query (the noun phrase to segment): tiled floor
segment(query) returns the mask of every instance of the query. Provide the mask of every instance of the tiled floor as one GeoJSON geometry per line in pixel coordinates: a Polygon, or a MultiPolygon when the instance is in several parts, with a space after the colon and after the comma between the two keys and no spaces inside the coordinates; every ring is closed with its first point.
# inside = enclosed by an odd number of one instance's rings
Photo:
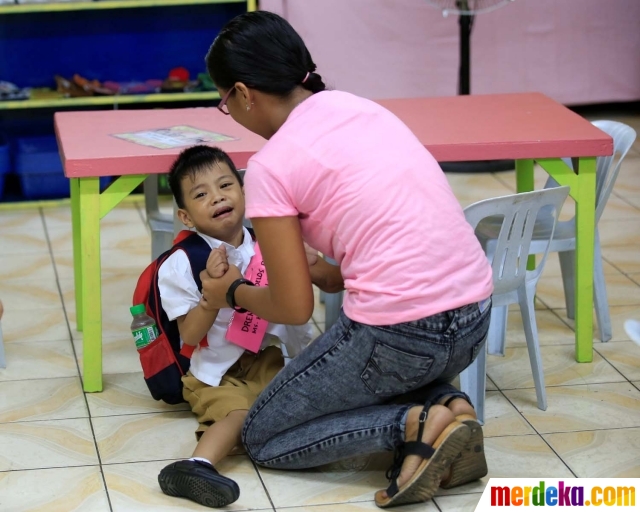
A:
{"type": "MultiPolygon", "coordinates": [[[[142,379],[136,351],[128,330],[130,297],[136,278],[149,260],[150,244],[140,204],[129,203],[109,214],[102,223],[102,238],[105,390],[97,395],[82,393],[82,334],[75,330],[69,208],[0,212],[0,294],[6,309],[2,322],[8,367],[0,371],[0,508],[3,512],[42,511],[73,511],[105,512],[205,510],[191,503],[162,495],[157,484],[156,474],[169,461],[189,455],[193,449],[196,421],[185,405],[172,407],[151,400],[142,379]]],[[[613,325],[613,340],[605,345],[596,341],[592,364],[576,364],[573,357],[573,332],[565,312],[556,258],[551,259],[540,284],[537,316],[546,375],[549,406],[547,412],[538,411],[519,315],[515,310],[509,316],[508,347],[504,358],[490,357],[487,401],[486,448],[491,477],[640,477],[640,349],[628,340],[621,325],[626,317],[640,317],[640,141],[636,143],[624,166],[600,226],[613,325]]],[[[292,473],[255,468],[246,456],[233,456],[219,468],[240,483],[242,495],[230,510],[289,510],[293,512],[357,512],[375,509],[373,491],[385,487],[384,471],[389,463],[389,456],[364,457],[313,470],[292,473]]],[[[450,181],[462,204],[514,191],[514,172],[491,175],[449,175],[450,181]]],[[[431,503],[402,508],[407,511],[472,511],[486,480],[438,494],[431,503]]],[[[313,317],[318,331],[323,329],[323,308],[319,303],[313,317]]],[[[537,185],[544,183],[544,172],[537,170],[537,185]]],[[[640,128],[638,116],[624,119],[640,128]]]]}

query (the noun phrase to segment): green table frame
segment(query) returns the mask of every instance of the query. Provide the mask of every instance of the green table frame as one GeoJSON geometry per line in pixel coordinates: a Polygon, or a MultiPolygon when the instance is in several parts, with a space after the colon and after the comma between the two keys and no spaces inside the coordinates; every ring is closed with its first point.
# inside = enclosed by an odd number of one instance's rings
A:
{"type": "MultiPolygon", "coordinates": [[[[570,196],[576,201],[576,235],[575,328],[576,335],[575,354],[576,361],[582,363],[593,362],[593,293],[596,186],[596,157],[583,157],[572,159],[575,172],[560,159],[516,160],[517,193],[534,190],[534,162],[538,164],[561,185],[570,187],[570,196]]],[[[536,263],[530,259],[529,268],[533,267],[536,263]]]]}
{"type": "MultiPolygon", "coordinates": [[[[77,330],[83,332],[84,390],[90,392],[102,391],[102,311],[101,286],[100,220],[143,182],[147,175],[127,175],[117,179],[104,192],[100,194],[98,177],[71,178],[71,189],[76,315],[77,330]]],[[[593,321],[592,313],[593,299],[593,271],[595,216],[596,157],[574,159],[575,172],[559,159],[540,159],[535,161],[561,185],[568,185],[571,189],[570,195],[576,202],[577,245],[576,250],[576,348],[575,357],[578,362],[591,362],[593,357],[592,337],[593,321]]],[[[516,160],[517,192],[524,192],[534,190],[534,159],[516,160]]]]}
{"type": "Polygon", "coordinates": [[[83,333],[83,348],[84,390],[88,392],[98,392],[103,390],[102,373],[102,312],[101,277],[100,221],[139,185],[146,179],[147,175],[129,175],[118,178],[104,192],[100,194],[99,177],[70,178],[72,221],[75,297],[77,330],[83,333]]]}

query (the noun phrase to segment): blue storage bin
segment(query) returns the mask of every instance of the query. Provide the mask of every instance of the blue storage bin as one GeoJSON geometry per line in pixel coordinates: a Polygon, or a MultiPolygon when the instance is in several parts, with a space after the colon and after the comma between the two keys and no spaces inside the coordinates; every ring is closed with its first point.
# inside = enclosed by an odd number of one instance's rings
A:
{"type": "MultiPolygon", "coordinates": [[[[58,198],[69,197],[70,193],[69,180],[65,177],[61,160],[58,151],[57,142],[55,136],[32,137],[20,138],[16,140],[16,154],[15,158],[16,172],[20,178],[24,199],[58,198]]],[[[101,188],[105,188],[111,177],[104,177],[100,179],[101,188]]]]}
{"type": "Polygon", "coordinates": [[[6,143],[0,139],[0,196],[1,198],[4,190],[5,179],[6,175],[10,170],[10,147],[8,143],[6,143]]]}

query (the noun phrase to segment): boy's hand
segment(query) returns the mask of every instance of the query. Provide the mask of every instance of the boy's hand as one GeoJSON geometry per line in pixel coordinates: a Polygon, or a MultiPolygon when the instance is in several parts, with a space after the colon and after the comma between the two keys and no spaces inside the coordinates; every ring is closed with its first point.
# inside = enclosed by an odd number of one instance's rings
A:
{"type": "Polygon", "coordinates": [[[226,273],[229,267],[225,246],[221,246],[212,250],[208,258],[206,266],[206,271],[211,278],[220,278],[226,273]]]}
{"type": "Polygon", "coordinates": [[[234,265],[230,265],[226,273],[219,278],[214,278],[210,277],[207,271],[202,271],[200,275],[202,283],[202,293],[201,306],[205,309],[209,310],[225,308],[229,307],[226,301],[226,293],[232,283],[237,279],[243,277],[239,269],[234,265]]]}
{"type": "Polygon", "coordinates": [[[304,243],[304,248],[308,263],[310,267],[316,264],[318,260],[318,251],[312,248],[305,242],[304,243]]]}

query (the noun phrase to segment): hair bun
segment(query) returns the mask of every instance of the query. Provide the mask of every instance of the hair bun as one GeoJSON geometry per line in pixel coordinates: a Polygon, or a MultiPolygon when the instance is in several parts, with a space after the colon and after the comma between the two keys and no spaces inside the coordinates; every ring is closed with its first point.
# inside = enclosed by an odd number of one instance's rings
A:
{"type": "Polygon", "coordinates": [[[317,73],[313,72],[309,72],[308,78],[301,84],[302,87],[310,91],[314,94],[318,92],[324,91],[326,88],[321,76],[317,73]]]}

